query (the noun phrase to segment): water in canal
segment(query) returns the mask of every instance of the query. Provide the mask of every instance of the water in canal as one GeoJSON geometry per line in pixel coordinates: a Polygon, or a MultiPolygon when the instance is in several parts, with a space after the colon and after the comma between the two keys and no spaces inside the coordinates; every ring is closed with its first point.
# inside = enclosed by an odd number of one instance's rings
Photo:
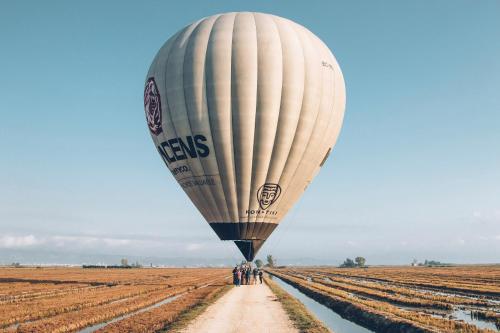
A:
{"type": "Polygon", "coordinates": [[[456,318],[458,320],[462,320],[466,322],[474,325],[482,329],[489,329],[495,331],[500,331],[500,327],[497,327],[495,323],[494,322],[490,322],[482,319],[477,316],[474,311],[469,311],[461,309],[456,309],[452,312],[452,316],[456,318]]]}
{"type": "Polygon", "coordinates": [[[339,315],[327,307],[309,297],[294,287],[285,282],[276,276],[272,276],[272,280],[277,282],[283,289],[303,303],[310,312],[312,313],[328,327],[336,333],[369,333],[374,331],[372,331],[343,318],[339,315]]]}

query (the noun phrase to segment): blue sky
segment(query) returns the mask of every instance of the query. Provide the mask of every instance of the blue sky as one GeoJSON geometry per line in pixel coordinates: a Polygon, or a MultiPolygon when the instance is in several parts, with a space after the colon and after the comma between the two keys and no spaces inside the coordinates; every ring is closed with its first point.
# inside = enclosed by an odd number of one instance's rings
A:
{"type": "Polygon", "coordinates": [[[414,258],[458,262],[500,262],[500,30],[500,1],[449,1],[309,1],[305,2],[267,1],[213,1],[207,2],[127,1],[31,1],[1,2],[0,17],[0,250],[52,251],[89,253],[241,258],[233,244],[220,242],[165,168],[150,139],[143,113],[142,92],[146,72],[159,47],[176,31],[199,18],[227,11],[261,11],[289,18],[316,33],[332,50],[346,76],[347,106],[344,126],[334,152],[312,185],[261,250],[261,256],[271,252],[278,258],[317,258],[335,265],[347,256],[365,255],[369,263],[408,263],[414,258]]]}

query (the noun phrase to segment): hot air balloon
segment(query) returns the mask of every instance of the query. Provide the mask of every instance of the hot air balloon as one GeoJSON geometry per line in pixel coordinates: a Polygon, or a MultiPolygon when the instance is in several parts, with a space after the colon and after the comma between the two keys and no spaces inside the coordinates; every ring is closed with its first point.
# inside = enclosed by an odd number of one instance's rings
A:
{"type": "Polygon", "coordinates": [[[144,93],[144,104],[147,122],[155,146],[168,169],[221,240],[233,240],[246,259],[251,262],[260,248],[321,168],[334,146],[342,124],[345,106],[345,87],[341,70],[329,48],[316,36],[304,27],[287,19],[263,13],[238,12],[216,15],[202,19],[184,28],[171,37],[158,52],[147,74],[144,93]]]}

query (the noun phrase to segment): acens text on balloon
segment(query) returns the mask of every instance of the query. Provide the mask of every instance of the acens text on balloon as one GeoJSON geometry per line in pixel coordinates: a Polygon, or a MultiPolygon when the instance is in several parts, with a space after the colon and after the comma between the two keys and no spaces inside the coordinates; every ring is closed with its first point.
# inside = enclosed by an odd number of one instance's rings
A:
{"type": "Polygon", "coordinates": [[[157,146],[157,148],[162,158],[167,165],[173,162],[183,160],[190,158],[207,157],[211,151],[205,143],[208,139],[203,135],[198,134],[193,136],[186,136],[184,140],[182,137],[173,138],[162,142],[157,146]]]}

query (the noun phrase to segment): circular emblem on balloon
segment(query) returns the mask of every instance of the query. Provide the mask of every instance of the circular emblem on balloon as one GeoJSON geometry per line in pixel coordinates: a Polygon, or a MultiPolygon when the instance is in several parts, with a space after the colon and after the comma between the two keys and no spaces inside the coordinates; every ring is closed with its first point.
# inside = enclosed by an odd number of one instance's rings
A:
{"type": "Polygon", "coordinates": [[[157,135],[162,133],[161,120],[162,118],[161,101],[160,95],[155,81],[153,77],[152,77],[147,80],[144,92],[144,105],[148,126],[152,134],[157,135]]]}
{"type": "Polygon", "coordinates": [[[257,193],[258,202],[261,209],[265,210],[271,206],[279,197],[281,193],[281,187],[277,184],[270,183],[266,183],[260,187],[257,193]]]}

